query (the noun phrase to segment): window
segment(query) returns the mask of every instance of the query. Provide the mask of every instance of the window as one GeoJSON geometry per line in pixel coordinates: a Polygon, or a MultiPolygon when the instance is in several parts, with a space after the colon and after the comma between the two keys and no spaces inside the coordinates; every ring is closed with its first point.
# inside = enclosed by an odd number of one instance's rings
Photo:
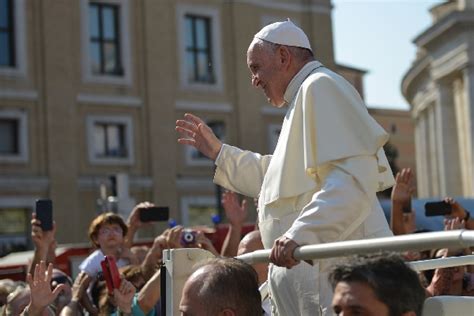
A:
{"type": "Polygon", "coordinates": [[[82,78],[84,82],[88,83],[132,85],[131,59],[132,46],[130,32],[131,27],[130,20],[130,5],[135,1],[129,0],[80,0],[81,14],[81,18],[82,78]]]}
{"type": "Polygon", "coordinates": [[[223,72],[220,17],[219,9],[211,6],[201,5],[192,5],[178,4],[176,10],[177,16],[177,20],[180,81],[181,87],[186,90],[202,91],[207,92],[223,91],[224,84],[223,79],[223,72]]]}
{"type": "Polygon", "coordinates": [[[94,127],[95,141],[95,152],[98,157],[120,157],[122,158],[127,156],[127,152],[125,136],[125,131],[126,127],[125,124],[115,123],[107,123],[97,122],[94,127]]]}
{"type": "Polygon", "coordinates": [[[129,164],[133,163],[132,125],[132,121],[130,117],[122,116],[89,116],[87,120],[88,146],[89,156],[89,162],[96,163],[129,164]]]}
{"type": "Polygon", "coordinates": [[[0,162],[25,162],[27,159],[27,139],[26,112],[15,110],[0,110],[0,162]]]}
{"type": "Polygon", "coordinates": [[[14,207],[0,207],[0,215],[2,219],[0,222],[0,256],[4,256],[11,252],[24,251],[27,249],[29,230],[29,214],[31,213],[31,209],[14,207]]]}
{"type": "MultiPolygon", "coordinates": [[[[209,159],[196,149],[190,146],[187,146],[186,149],[187,150],[186,155],[186,161],[188,165],[206,166],[208,165],[210,166],[214,163],[209,159]]],[[[216,120],[211,120],[206,123],[213,131],[216,136],[222,141],[225,142],[225,134],[226,134],[224,121],[216,120]]]]}
{"type": "Polygon", "coordinates": [[[121,63],[120,45],[119,16],[119,6],[110,4],[98,3],[91,2],[89,7],[90,56],[91,68],[93,74],[108,75],[122,75],[123,71],[121,63]]]}
{"type": "Polygon", "coordinates": [[[16,66],[15,54],[14,13],[14,0],[0,0],[0,67],[12,67],[16,66]]]}
{"type": "Polygon", "coordinates": [[[219,213],[217,207],[216,198],[211,196],[189,196],[181,198],[181,221],[184,226],[196,226],[200,225],[213,226],[212,216],[219,213]]]}
{"type": "Polygon", "coordinates": [[[0,118],[0,154],[7,155],[17,155],[19,152],[18,136],[18,132],[19,123],[17,119],[11,118],[0,118]]]}
{"type": "Polygon", "coordinates": [[[207,17],[203,17],[191,15],[186,15],[185,21],[186,47],[186,63],[188,78],[188,82],[215,83],[212,59],[210,29],[211,19],[207,17]]]}

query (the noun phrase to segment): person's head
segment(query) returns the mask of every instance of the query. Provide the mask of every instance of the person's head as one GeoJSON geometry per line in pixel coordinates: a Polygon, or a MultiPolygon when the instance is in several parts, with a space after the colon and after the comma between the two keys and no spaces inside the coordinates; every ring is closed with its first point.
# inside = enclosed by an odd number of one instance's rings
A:
{"type": "Polygon", "coordinates": [[[15,289],[8,295],[7,300],[4,311],[4,315],[10,316],[11,315],[20,315],[22,311],[26,308],[30,301],[30,291],[29,287],[25,284],[18,283],[15,289]]]}
{"type": "Polygon", "coordinates": [[[329,279],[334,291],[333,304],[334,313],[338,315],[350,315],[357,314],[384,316],[420,316],[425,298],[425,290],[421,285],[417,275],[399,256],[392,254],[382,254],[384,255],[361,256],[352,258],[347,263],[335,267],[330,274],[329,279]]]}
{"type": "Polygon", "coordinates": [[[95,218],[91,223],[89,227],[89,237],[94,246],[98,248],[120,246],[123,244],[123,239],[127,233],[128,227],[120,216],[116,214],[112,213],[103,213],[95,218]]]}
{"type": "Polygon", "coordinates": [[[258,291],[257,274],[251,266],[236,259],[230,258],[216,258],[206,261],[199,265],[185,283],[183,290],[179,308],[182,315],[205,316],[258,316],[262,315],[261,300],[260,292],[258,291]]]}
{"type": "Polygon", "coordinates": [[[63,290],[59,294],[51,305],[56,315],[59,315],[62,309],[71,301],[72,297],[72,288],[73,282],[71,278],[67,274],[62,271],[58,269],[53,269],[51,283],[51,287],[52,289],[61,284],[64,284],[63,290]]]}
{"type": "Polygon", "coordinates": [[[119,269],[120,274],[123,275],[124,279],[125,279],[130,282],[134,285],[136,289],[140,289],[145,285],[146,281],[145,277],[143,273],[141,265],[128,265],[119,269]]]}
{"type": "MultiPolygon", "coordinates": [[[[252,252],[258,250],[264,249],[261,238],[260,232],[257,230],[250,232],[243,237],[239,244],[237,255],[241,255],[252,252]]],[[[268,272],[268,264],[264,263],[256,263],[251,266],[255,269],[256,273],[257,271],[259,285],[260,285],[267,280],[268,272]]]]}
{"type": "Polygon", "coordinates": [[[284,95],[288,85],[292,79],[305,64],[314,59],[308,39],[304,32],[290,21],[278,22],[266,26],[255,35],[247,51],[247,64],[251,74],[252,85],[262,89],[268,100],[273,106],[280,107],[285,105],[284,95]]]}

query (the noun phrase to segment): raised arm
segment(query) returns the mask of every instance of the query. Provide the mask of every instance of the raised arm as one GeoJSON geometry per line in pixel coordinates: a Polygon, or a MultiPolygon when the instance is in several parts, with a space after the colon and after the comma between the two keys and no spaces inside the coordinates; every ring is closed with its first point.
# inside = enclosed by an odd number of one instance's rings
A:
{"type": "Polygon", "coordinates": [[[228,257],[232,257],[236,256],[241,237],[242,229],[244,224],[247,217],[247,202],[244,198],[240,204],[236,193],[229,191],[222,194],[222,199],[221,199],[227,218],[229,222],[229,229],[223,244],[221,252],[222,255],[228,257]]]}
{"type": "Polygon", "coordinates": [[[410,221],[414,215],[413,211],[410,208],[411,203],[410,203],[414,189],[413,184],[413,175],[410,168],[403,168],[400,173],[399,171],[395,178],[396,182],[392,189],[391,200],[392,207],[391,208],[390,225],[394,235],[399,235],[411,233],[417,228],[415,227],[407,227],[406,223],[410,221]]]}

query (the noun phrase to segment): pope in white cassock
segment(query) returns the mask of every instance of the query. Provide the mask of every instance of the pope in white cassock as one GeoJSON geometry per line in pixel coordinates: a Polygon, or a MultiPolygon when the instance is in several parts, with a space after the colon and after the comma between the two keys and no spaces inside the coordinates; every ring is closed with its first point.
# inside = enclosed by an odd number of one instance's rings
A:
{"type": "Polygon", "coordinates": [[[214,182],[226,188],[251,197],[258,197],[258,223],[264,247],[271,250],[269,273],[269,283],[272,307],[272,314],[285,316],[329,314],[333,294],[326,276],[335,260],[319,260],[312,265],[294,260],[293,253],[298,246],[347,240],[390,236],[392,234],[376,197],[376,192],[390,187],[393,183],[392,174],[382,147],[388,141],[388,135],[371,117],[358,93],[347,81],[314,59],[308,38],[303,31],[288,20],[268,25],[256,34],[247,51],[247,63],[251,73],[253,86],[261,88],[271,104],[276,107],[288,107],[274,155],[261,155],[221,143],[208,126],[198,117],[188,114],[176,123],[176,128],[183,136],[177,142],[194,146],[204,154],[215,161],[216,171],[214,182]]]}

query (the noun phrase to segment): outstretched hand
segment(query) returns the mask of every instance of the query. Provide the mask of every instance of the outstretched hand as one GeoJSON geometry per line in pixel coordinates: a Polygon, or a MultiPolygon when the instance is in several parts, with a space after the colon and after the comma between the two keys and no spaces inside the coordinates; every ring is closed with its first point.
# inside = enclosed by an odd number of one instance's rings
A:
{"type": "Polygon", "coordinates": [[[33,277],[31,274],[27,274],[27,282],[30,288],[30,303],[28,309],[31,315],[40,315],[44,309],[56,299],[60,292],[65,289],[65,285],[61,284],[57,286],[53,289],[51,289],[51,282],[53,266],[54,265],[50,264],[46,268],[46,263],[42,261],[35,266],[35,272],[33,277]]]}
{"type": "Polygon", "coordinates": [[[216,136],[212,130],[203,120],[196,116],[188,113],[186,113],[183,120],[176,120],[176,130],[181,134],[181,138],[178,139],[178,143],[183,144],[190,145],[194,147],[204,155],[215,161],[221,149],[222,143],[216,136]]]}

